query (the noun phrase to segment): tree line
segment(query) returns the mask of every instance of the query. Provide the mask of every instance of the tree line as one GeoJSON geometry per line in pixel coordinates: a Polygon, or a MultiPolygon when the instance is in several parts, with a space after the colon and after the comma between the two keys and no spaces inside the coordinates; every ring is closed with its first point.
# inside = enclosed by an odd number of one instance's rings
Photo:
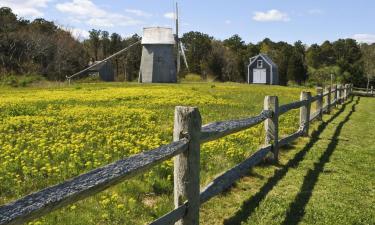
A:
{"type": "MultiPolygon", "coordinates": [[[[196,73],[204,79],[210,78],[220,81],[246,82],[247,68],[250,58],[260,53],[267,54],[278,66],[281,85],[296,84],[322,85],[330,82],[332,75],[338,82],[348,82],[363,86],[375,82],[375,44],[358,44],[354,39],[340,39],[334,42],[326,41],[321,44],[315,44],[308,46],[299,41],[292,44],[285,42],[274,42],[267,38],[255,44],[245,42],[238,34],[224,40],[219,40],[207,34],[192,31],[184,34],[181,39],[185,49],[189,70],[182,65],[182,71],[178,76],[182,77],[189,73],[196,73]]],[[[53,22],[45,20],[41,18],[30,21],[17,17],[10,8],[2,7],[0,11],[0,75],[5,76],[12,74],[39,74],[50,80],[64,80],[66,75],[70,75],[86,67],[90,61],[99,61],[141,39],[137,34],[125,38],[118,34],[100,30],[91,30],[87,39],[80,41],[73,37],[71,33],[58,26],[53,22]]],[[[136,80],[138,76],[142,48],[140,44],[111,61],[114,68],[117,80],[124,81],[136,80]]]]}

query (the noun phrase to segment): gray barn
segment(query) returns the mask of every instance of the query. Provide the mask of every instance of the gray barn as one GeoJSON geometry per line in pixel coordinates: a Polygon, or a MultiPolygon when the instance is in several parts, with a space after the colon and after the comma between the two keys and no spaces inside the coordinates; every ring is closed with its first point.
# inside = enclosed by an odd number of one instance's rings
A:
{"type": "Polygon", "coordinates": [[[279,83],[278,67],[277,66],[267,55],[261,53],[261,54],[255,56],[250,59],[250,63],[248,66],[248,71],[247,82],[250,83],[259,84],[263,84],[278,85],[279,83]]]}
{"type": "Polygon", "coordinates": [[[100,63],[101,61],[97,61],[95,62],[90,62],[89,65],[95,64],[99,63],[101,64],[99,64],[88,70],[87,73],[91,76],[99,76],[100,79],[107,82],[111,82],[115,80],[115,78],[114,71],[110,62],[108,61],[103,62],[103,63],[100,63]]]}
{"type": "Polygon", "coordinates": [[[142,39],[142,43],[143,47],[139,78],[139,82],[144,83],[177,83],[176,60],[176,56],[174,48],[175,43],[175,39],[171,28],[155,27],[149,28],[144,28],[144,33],[142,39]]]}

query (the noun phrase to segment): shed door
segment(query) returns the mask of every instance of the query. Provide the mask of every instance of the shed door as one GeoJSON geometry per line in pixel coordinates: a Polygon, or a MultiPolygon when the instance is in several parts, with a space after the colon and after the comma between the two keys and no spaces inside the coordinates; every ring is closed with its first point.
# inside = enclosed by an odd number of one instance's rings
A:
{"type": "Polygon", "coordinates": [[[266,84],[266,69],[254,69],[253,72],[253,83],[260,84],[266,84]]]}

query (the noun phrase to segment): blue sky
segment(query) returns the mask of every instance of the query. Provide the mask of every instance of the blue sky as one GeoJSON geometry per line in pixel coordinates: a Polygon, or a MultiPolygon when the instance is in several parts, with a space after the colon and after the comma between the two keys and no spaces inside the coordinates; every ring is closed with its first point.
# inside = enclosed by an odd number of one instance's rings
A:
{"type": "MultiPolygon", "coordinates": [[[[234,34],[238,34],[247,42],[255,43],[268,37],[275,41],[286,41],[292,43],[300,39],[306,44],[320,43],[326,40],[335,40],[339,38],[354,38],[361,42],[375,42],[375,0],[315,0],[311,1],[301,0],[235,0],[231,1],[205,0],[179,0],[180,9],[181,27],[182,32],[194,30],[209,34],[219,39],[224,39],[234,34]]],[[[174,26],[173,15],[173,0],[0,0],[0,6],[7,6],[12,8],[16,13],[25,18],[30,19],[41,17],[51,20],[71,31],[77,36],[86,37],[87,31],[93,28],[115,32],[125,36],[137,33],[141,34],[142,27],[155,26],[174,26]]]]}

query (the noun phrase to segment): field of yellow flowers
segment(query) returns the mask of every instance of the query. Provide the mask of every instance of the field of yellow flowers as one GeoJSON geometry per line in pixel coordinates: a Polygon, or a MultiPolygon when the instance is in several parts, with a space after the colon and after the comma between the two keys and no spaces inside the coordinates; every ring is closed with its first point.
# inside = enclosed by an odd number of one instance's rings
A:
{"type": "MultiPolygon", "coordinates": [[[[175,106],[180,105],[199,107],[204,123],[246,117],[258,114],[262,110],[264,95],[278,95],[282,104],[298,99],[301,88],[293,88],[235,84],[204,84],[152,85],[126,84],[98,84],[77,84],[69,87],[55,88],[4,88],[0,90],[0,204],[4,204],[27,194],[58,183],[82,173],[125,157],[155,148],[172,141],[173,115],[175,106]]],[[[99,194],[32,222],[29,224],[144,224],[153,220],[173,208],[172,199],[173,182],[172,161],[168,161],[148,172],[99,194]]],[[[259,125],[246,131],[203,145],[201,155],[202,185],[208,183],[215,175],[239,162],[263,144],[264,140],[263,126],[259,125]]],[[[298,127],[298,113],[294,111],[283,116],[280,123],[281,134],[293,133],[298,127]]]]}

